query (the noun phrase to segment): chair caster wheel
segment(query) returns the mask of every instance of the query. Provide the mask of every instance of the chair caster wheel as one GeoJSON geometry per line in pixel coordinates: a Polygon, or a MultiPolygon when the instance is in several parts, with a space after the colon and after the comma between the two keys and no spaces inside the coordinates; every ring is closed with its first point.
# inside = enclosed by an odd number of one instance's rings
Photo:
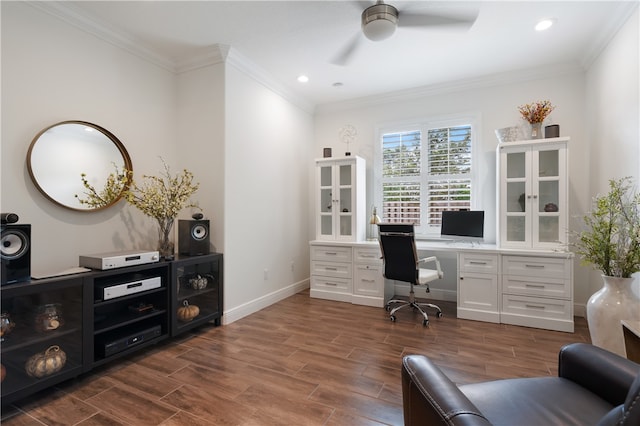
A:
{"type": "Polygon", "coordinates": [[[443,315],[443,313],[439,311],[439,312],[436,313],[437,318],[441,318],[443,315]]]}
{"type": "Polygon", "coordinates": [[[385,309],[388,313],[391,309],[392,308],[388,305],[387,306],[386,304],[385,309]]]}
{"type": "Polygon", "coordinates": [[[395,315],[392,315],[389,317],[391,322],[395,322],[396,320],[396,319],[395,315]]]}
{"type": "Polygon", "coordinates": [[[425,319],[423,321],[423,326],[428,326],[429,324],[429,320],[425,319]]]}

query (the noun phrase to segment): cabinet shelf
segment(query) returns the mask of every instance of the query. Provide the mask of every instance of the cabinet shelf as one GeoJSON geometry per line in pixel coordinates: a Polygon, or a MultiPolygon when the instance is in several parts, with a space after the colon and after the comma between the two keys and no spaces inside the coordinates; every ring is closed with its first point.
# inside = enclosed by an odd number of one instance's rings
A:
{"type": "Polygon", "coordinates": [[[15,341],[11,341],[10,338],[5,338],[5,340],[0,343],[2,346],[2,354],[5,356],[9,355],[12,351],[20,350],[33,345],[46,344],[46,342],[53,344],[66,336],[81,332],[81,328],[70,328],[68,329],[58,330],[40,334],[34,333],[34,337],[25,340],[15,341]]]}
{"type": "Polygon", "coordinates": [[[147,313],[141,314],[125,311],[120,312],[117,317],[107,319],[94,323],[94,334],[97,335],[122,327],[137,323],[145,320],[151,318],[167,313],[167,309],[154,309],[147,313]]]}

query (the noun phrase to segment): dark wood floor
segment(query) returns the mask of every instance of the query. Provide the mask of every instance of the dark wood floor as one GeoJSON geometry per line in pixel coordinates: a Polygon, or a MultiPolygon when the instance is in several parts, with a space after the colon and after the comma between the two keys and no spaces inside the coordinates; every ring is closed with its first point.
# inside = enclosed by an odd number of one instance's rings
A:
{"type": "Polygon", "coordinates": [[[439,319],[432,315],[430,327],[424,328],[415,312],[401,310],[395,323],[390,322],[384,309],[313,299],[305,291],[231,324],[220,327],[205,327],[184,338],[163,344],[124,360],[119,360],[96,371],[3,409],[2,425],[357,425],[401,425],[402,421],[400,370],[401,358],[404,354],[419,353],[428,355],[456,382],[461,384],[500,378],[557,375],[557,352],[564,343],[589,341],[585,319],[576,317],[576,333],[566,333],[456,319],[454,303],[440,303],[445,315],[439,319]]]}

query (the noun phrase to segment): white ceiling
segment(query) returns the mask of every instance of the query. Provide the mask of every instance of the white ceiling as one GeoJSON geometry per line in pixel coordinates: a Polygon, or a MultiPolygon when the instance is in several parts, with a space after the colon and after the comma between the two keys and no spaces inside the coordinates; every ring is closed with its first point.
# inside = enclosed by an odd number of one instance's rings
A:
{"type": "Polygon", "coordinates": [[[175,69],[204,54],[215,44],[227,45],[255,64],[291,93],[312,105],[318,105],[390,92],[488,76],[493,74],[563,64],[585,67],[595,57],[637,5],[638,1],[387,1],[399,10],[401,22],[403,12],[448,15],[477,14],[478,18],[470,30],[399,28],[390,39],[373,43],[360,34],[360,13],[371,1],[96,1],[60,2],[56,8],[102,29],[101,34],[138,46],[137,50],[175,69]],[[352,59],[345,67],[330,63],[348,42],[359,35],[362,39],[352,59]],[[540,33],[533,30],[536,21],[547,16],[558,21],[550,30],[540,33]],[[311,80],[305,84],[296,82],[298,74],[307,74],[311,80]]]}

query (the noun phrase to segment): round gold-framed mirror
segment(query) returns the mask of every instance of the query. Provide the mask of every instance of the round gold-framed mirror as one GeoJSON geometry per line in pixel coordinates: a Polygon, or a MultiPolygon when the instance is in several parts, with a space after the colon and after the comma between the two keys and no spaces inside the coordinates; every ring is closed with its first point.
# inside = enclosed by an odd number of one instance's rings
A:
{"type": "Polygon", "coordinates": [[[36,187],[46,198],[63,207],[79,211],[92,211],[101,210],[115,204],[120,198],[120,194],[98,207],[79,202],[87,192],[84,180],[92,187],[99,191],[104,188],[110,175],[117,171],[121,172],[125,170],[132,171],[132,163],[126,148],[115,135],[98,125],[83,121],[71,120],[57,123],[42,130],[34,137],[27,154],[27,165],[29,174],[36,187]]]}

